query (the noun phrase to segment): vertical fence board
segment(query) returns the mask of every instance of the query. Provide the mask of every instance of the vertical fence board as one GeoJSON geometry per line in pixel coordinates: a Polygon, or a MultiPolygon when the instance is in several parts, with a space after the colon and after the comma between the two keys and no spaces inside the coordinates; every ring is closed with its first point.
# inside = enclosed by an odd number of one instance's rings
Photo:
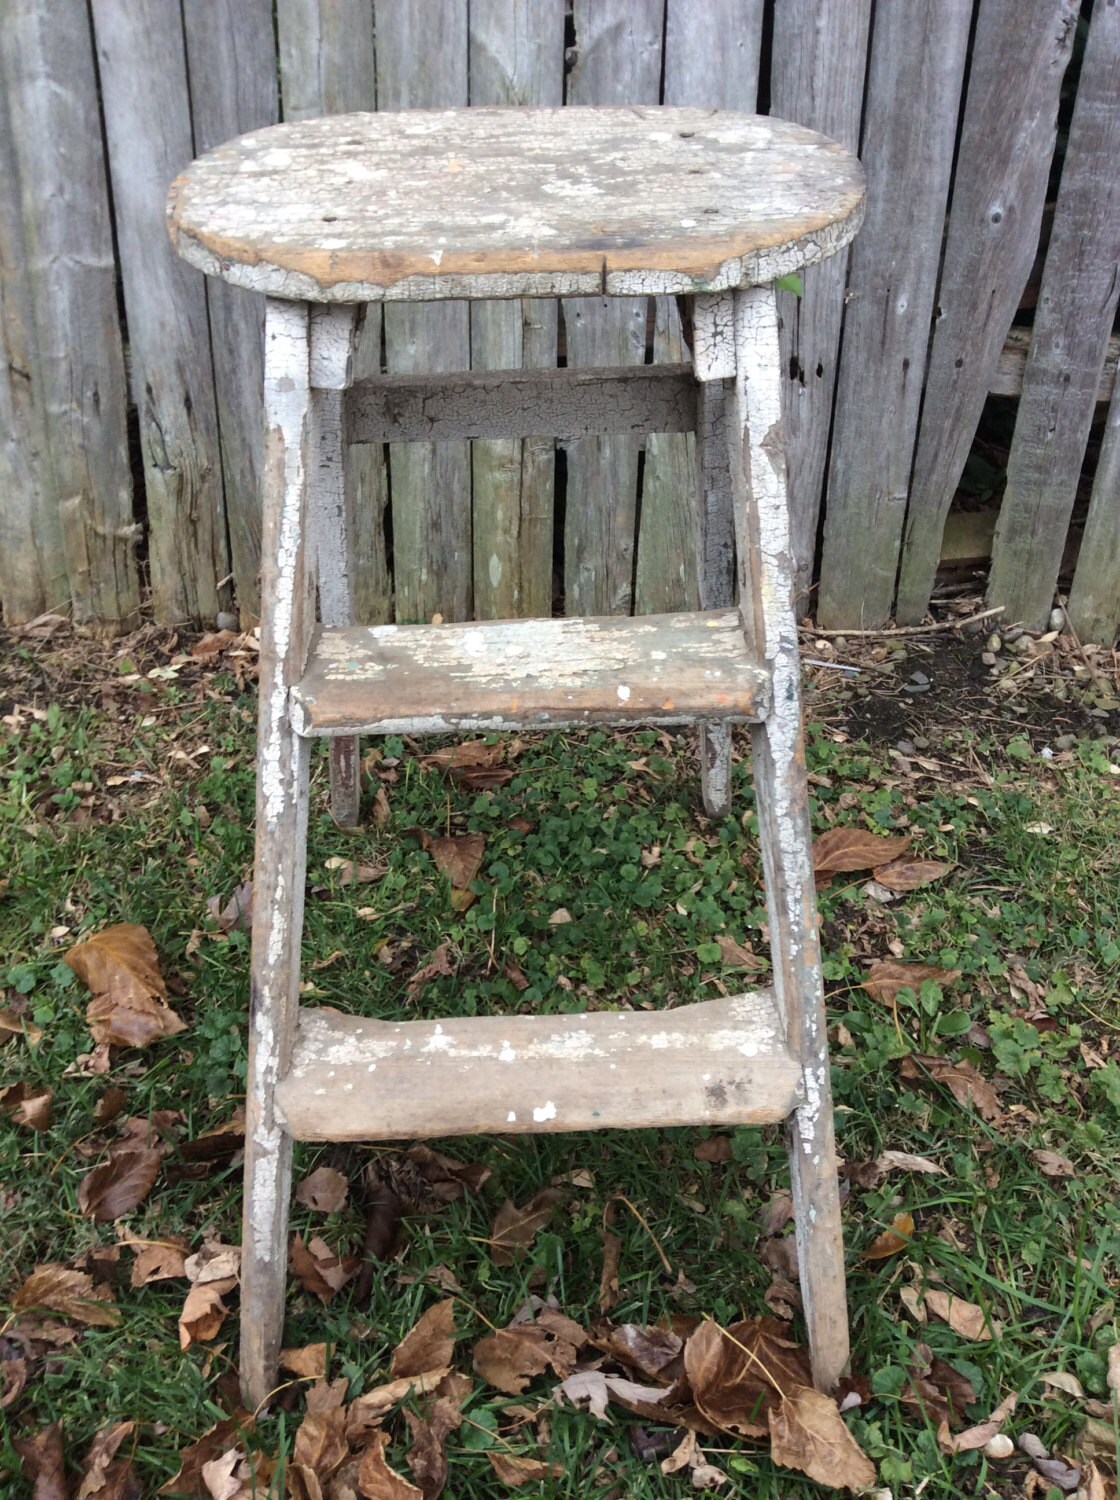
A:
{"type": "MultiPolygon", "coordinates": [[[[666,10],[663,103],[672,105],[753,110],[756,106],[762,27],[763,0],[668,0],[666,10]]],[[[635,612],[660,612],[699,607],[695,519],[696,441],[692,434],[653,434],[647,439],[640,502],[635,579],[635,612]]],[[[672,297],[655,299],[654,362],[678,361],[686,357],[677,302],[672,297]]]]}
{"type": "MultiPolygon", "coordinates": [[[[451,621],[470,618],[472,605],[471,506],[470,444],[462,442],[393,445],[390,451],[393,534],[393,567],[398,621],[426,620],[438,611],[451,621]]],[[[375,41],[378,107],[385,110],[467,105],[468,36],[466,0],[430,0],[422,9],[396,0],[375,0],[375,41]]],[[[388,304],[384,312],[386,361],[390,374],[466,370],[470,363],[470,331],[468,303],[455,301],[429,305],[388,304]]]]}
{"type": "Polygon", "coordinates": [[[148,510],[153,612],[160,623],[212,621],[224,602],[217,586],[228,570],[216,406],[204,278],[174,254],[164,226],[167,185],[193,158],[182,14],[177,0],[135,0],[126,7],[109,0],[93,0],[94,30],[99,61],[131,359],[132,389],[138,412],[148,510]]]}
{"type": "Polygon", "coordinates": [[[878,6],[875,11],[863,138],[863,161],[868,174],[867,220],[851,251],[848,294],[829,471],[818,616],[822,626],[879,626],[890,616],[929,336],[954,144],[957,111],[971,19],[971,5],[915,0],[915,4],[878,6]]]}
{"type": "Polygon", "coordinates": [[[938,306],[908,508],[896,613],[900,623],[918,623],[926,613],[939,561],[945,521],[1013,319],[1034,260],[1055,139],[1061,82],[1072,50],[1079,0],[981,0],[956,170],[938,306]],[[1007,58],[1015,57],[1014,107],[1009,107],[1007,58]]]}
{"type": "MultiPolygon", "coordinates": [[[[523,440],[478,441],[472,444],[474,617],[546,616],[551,613],[555,442],[548,437],[523,440]]],[[[470,101],[471,105],[560,105],[563,96],[564,0],[471,0],[469,52],[470,101]]],[[[472,303],[470,310],[471,363],[475,369],[501,369],[528,366],[555,367],[557,355],[557,304],[546,299],[472,303]]]]}
{"type": "Polygon", "coordinates": [[[7,625],[23,624],[51,606],[64,607],[69,595],[61,538],[55,526],[53,537],[44,538],[39,533],[49,512],[44,494],[48,480],[46,442],[38,380],[39,372],[33,332],[33,314],[22,225],[22,210],[8,108],[8,89],[0,89],[0,610],[7,625]]]}
{"type": "Polygon", "coordinates": [[[1111,646],[1120,634],[1120,386],[1119,382],[1114,389],[1092,489],[1089,511],[1068,606],[1071,623],[1081,639],[1111,646]]]}
{"type": "Polygon", "coordinates": [[[1117,263],[1120,258],[1120,114],[1117,105],[1117,80],[1120,75],[1120,2],[1097,0],[1092,14],[1027,363],[1007,471],[1007,486],[995,533],[988,593],[990,604],[1004,606],[1006,619],[1040,626],[1050,611],[1120,288],[1117,263]]]}
{"type": "MultiPolygon", "coordinates": [[[[246,628],[259,619],[260,483],[264,430],[262,395],[264,299],[213,277],[206,281],[231,567],[242,623],[246,628]]],[[[194,149],[199,155],[242,133],[274,123],[279,115],[271,0],[194,0],[183,7],[194,149]]]]}
{"type": "MultiPolygon", "coordinates": [[[[299,120],[326,114],[375,109],[376,85],[372,0],[277,0],[281,90],[284,120],[299,120]]],[[[387,554],[385,525],[388,500],[388,474],[384,447],[350,447],[344,456],[347,520],[352,544],[354,621],[363,624],[383,623],[392,618],[392,594],[387,554]]],[[[354,358],[354,378],[360,380],[381,372],[382,314],[380,304],[369,305],[354,358]]]]}
{"type": "MultiPolygon", "coordinates": [[[[783,403],[789,473],[789,497],[796,605],[799,615],[809,611],[833,406],[849,256],[848,250],[802,272],[803,294],[778,293],[783,369],[787,374],[783,403]]],[[[776,0],[770,86],[772,113],[821,132],[858,152],[872,0],[776,0]]]]}
{"type": "MultiPolygon", "coordinates": [[[[565,518],[565,611],[568,615],[626,613],[632,609],[635,532],[640,441],[636,438],[594,437],[567,443],[567,488],[565,518]]],[[[568,82],[568,104],[658,104],[660,85],[663,0],[574,0],[576,61],[568,82]]],[[[616,366],[645,362],[648,298],[578,298],[563,301],[567,361],[570,366],[616,366]]]]}
{"type": "Polygon", "coordinates": [[[136,625],[139,595],[126,424],[127,396],[117,308],[110,214],[97,101],[97,82],[88,14],[83,0],[62,0],[48,11],[34,0],[5,0],[0,19],[5,84],[21,195],[28,282],[34,316],[34,344],[49,458],[37,525],[49,602],[62,607],[69,598],[75,621],[112,634],[136,625]],[[67,584],[63,589],[59,554],[64,555],[67,584]]]}

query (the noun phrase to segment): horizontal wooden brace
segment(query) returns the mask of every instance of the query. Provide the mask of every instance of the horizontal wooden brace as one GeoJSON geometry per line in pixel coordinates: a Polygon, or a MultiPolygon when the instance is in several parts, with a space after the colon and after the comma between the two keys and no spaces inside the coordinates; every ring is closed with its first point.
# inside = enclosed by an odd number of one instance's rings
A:
{"type": "Polygon", "coordinates": [[[346,437],[350,444],[528,437],[574,438],[600,434],[645,434],[695,431],[696,422],[696,383],[691,365],[651,365],[601,369],[517,370],[423,376],[380,376],[356,383],[346,395],[346,437]]]}

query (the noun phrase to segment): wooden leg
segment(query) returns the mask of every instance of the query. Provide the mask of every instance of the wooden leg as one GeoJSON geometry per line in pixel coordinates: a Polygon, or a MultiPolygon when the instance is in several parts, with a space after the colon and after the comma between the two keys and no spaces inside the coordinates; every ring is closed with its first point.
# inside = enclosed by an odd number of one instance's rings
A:
{"type": "MultiPolygon", "coordinates": [[[[316,543],[320,617],[324,626],[352,625],[354,612],[353,534],[345,474],[345,447],[343,429],[343,391],[351,382],[352,356],[359,329],[358,308],[346,305],[316,307],[311,314],[312,427],[314,438],[315,459],[311,503],[316,543]]],[[[360,741],[355,735],[330,741],[330,811],[334,822],[344,829],[359,826],[360,780],[360,741]]]]}
{"type": "MultiPolygon", "coordinates": [[[[701,383],[698,393],[697,456],[699,474],[697,524],[699,543],[699,589],[702,609],[729,607],[734,603],[734,536],[726,422],[727,395],[722,378],[701,383]]],[[[730,781],[732,734],[729,721],[700,725],[700,762],[703,805],[709,817],[722,818],[732,809],[730,781]]]]}
{"type": "Polygon", "coordinates": [[[291,732],[287,694],[305,666],[314,612],[306,544],[310,461],[310,404],[307,309],[300,303],[269,301],[266,318],[265,387],[266,433],[262,551],[262,605],[254,905],[250,994],[249,1076],[247,1093],[241,1319],[241,1384],[246,1407],[255,1411],[272,1389],[282,1333],[287,1269],[286,1243],[291,1171],[291,1141],[275,1113],[275,1087],[289,1065],[297,1015],[306,854],[309,745],[291,732]]]}
{"type": "Polygon", "coordinates": [[[781,424],[781,381],[776,310],[772,288],[760,288],[734,295],[737,368],[731,425],[732,477],[741,576],[751,616],[746,623],[771,673],[773,705],[766,722],[752,727],[756,793],[767,894],[776,993],[785,1018],[788,1046],[802,1064],[806,1100],[789,1122],[789,1142],[797,1250],[814,1379],[820,1390],[831,1390],[847,1366],[849,1354],[844,1261],[827,1036],[812,865],[807,781],[800,707],[800,676],[786,492],[785,452],[781,424]]]}

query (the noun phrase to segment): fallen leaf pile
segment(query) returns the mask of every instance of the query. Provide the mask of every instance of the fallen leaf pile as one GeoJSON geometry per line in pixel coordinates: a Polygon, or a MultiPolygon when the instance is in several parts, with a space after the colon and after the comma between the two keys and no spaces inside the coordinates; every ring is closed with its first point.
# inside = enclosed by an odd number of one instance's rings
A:
{"type": "Polygon", "coordinates": [[[950,864],[939,861],[903,858],[912,843],[909,835],[883,836],[862,828],[835,827],[822,833],[813,844],[814,875],[818,888],[828,887],[834,874],[870,871],[873,880],[888,892],[901,893],[912,891],[943,877],[954,867],[950,864]]]}

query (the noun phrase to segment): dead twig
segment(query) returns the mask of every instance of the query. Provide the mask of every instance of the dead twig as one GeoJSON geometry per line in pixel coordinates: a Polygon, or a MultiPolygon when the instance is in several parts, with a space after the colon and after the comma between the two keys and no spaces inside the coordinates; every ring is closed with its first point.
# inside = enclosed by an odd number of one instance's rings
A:
{"type": "Polygon", "coordinates": [[[810,637],[837,638],[873,638],[892,639],[898,637],[923,635],[937,633],[947,630],[960,629],[967,625],[988,619],[1003,613],[1005,606],[996,606],[966,617],[923,625],[875,629],[822,629],[806,626],[801,627],[802,633],[810,637]]]}

